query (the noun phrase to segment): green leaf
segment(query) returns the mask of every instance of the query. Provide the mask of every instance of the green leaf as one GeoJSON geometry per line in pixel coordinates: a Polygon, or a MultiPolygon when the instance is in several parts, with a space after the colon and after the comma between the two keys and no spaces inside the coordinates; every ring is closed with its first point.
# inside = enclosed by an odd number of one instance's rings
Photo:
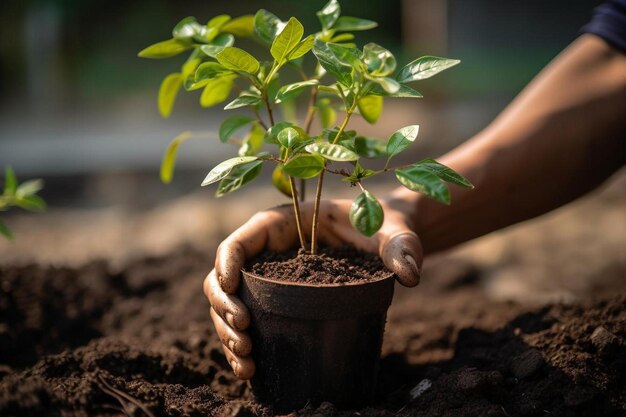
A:
{"type": "Polygon", "coordinates": [[[206,62],[199,65],[195,73],[195,80],[196,82],[208,79],[212,79],[226,75],[233,74],[233,71],[220,64],[216,62],[206,62]]]}
{"type": "Polygon", "coordinates": [[[340,16],[337,20],[332,29],[338,32],[342,32],[359,31],[368,30],[374,28],[378,26],[377,22],[365,19],[347,16],[340,16]]]}
{"type": "Polygon", "coordinates": [[[271,144],[280,144],[277,137],[280,132],[284,129],[295,125],[290,122],[284,121],[276,124],[268,129],[264,136],[264,142],[271,144]]]}
{"type": "Polygon", "coordinates": [[[194,49],[185,62],[181,68],[181,75],[183,80],[185,80],[189,77],[194,74],[197,68],[202,61],[204,54],[198,49],[194,49]]]}
{"type": "Polygon", "coordinates": [[[216,55],[216,58],[220,64],[231,70],[244,72],[250,74],[255,74],[259,70],[260,62],[247,52],[239,48],[230,46],[232,47],[226,47],[216,55]]]}
{"type": "Polygon", "coordinates": [[[18,183],[17,178],[11,166],[6,166],[5,169],[4,193],[4,196],[11,196],[15,195],[17,188],[18,183]]]}
{"type": "Polygon", "coordinates": [[[317,111],[320,122],[322,128],[328,128],[334,125],[337,118],[337,114],[334,108],[330,104],[330,100],[326,98],[318,100],[317,111]]]}
{"type": "Polygon", "coordinates": [[[290,149],[298,143],[302,138],[299,131],[292,127],[286,127],[278,133],[277,138],[278,142],[283,146],[288,149],[290,149]]]}
{"type": "Polygon", "coordinates": [[[357,100],[358,108],[361,115],[366,121],[372,124],[376,123],[382,111],[383,105],[383,100],[382,96],[374,95],[369,95],[357,100]]]}
{"type": "Polygon", "coordinates": [[[327,43],[328,47],[339,61],[343,64],[358,69],[361,67],[361,51],[357,48],[339,44],[327,43]]]}
{"type": "Polygon", "coordinates": [[[437,176],[442,180],[446,182],[454,184],[466,188],[474,188],[473,184],[464,177],[448,167],[432,159],[426,159],[424,160],[412,165],[413,166],[422,168],[431,172],[437,176]]]}
{"type": "Polygon", "coordinates": [[[195,76],[190,76],[185,79],[183,83],[183,86],[186,91],[194,91],[203,88],[208,84],[211,79],[204,79],[198,82],[195,82],[194,77],[195,76]]]}
{"type": "Polygon", "coordinates": [[[257,95],[253,94],[249,92],[243,92],[236,99],[232,101],[224,107],[224,110],[229,110],[238,108],[246,106],[251,106],[258,105],[261,101],[261,97],[257,95]]]}
{"type": "Polygon", "coordinates": [[[300,42],[304,33],[304,29],[301,23],[296,18],[291,17],[284,28],[280,31],[272,43],[270,51],[273,58],[280,64],[286,62],[289,54],[300,42]]]}
{"type": "Polygon", "coordinates": [[[387,156],[386,143],[383,141],[375,138],[359,136],[355,138],[354,146],[356,153],[361,156],[370,159],[383,157],[387,156]]]}
{"type": "Polygon", "coordinates": [[[304,81],[286,85],[280,88],[276,94],[275,102],[278,103],[289,100],[294,98],[302,92],[304,88],[311,86],[319,85],[319,81],[315,79],[304,81]]]}
{"type": "Polygon", "coordinates": [[[225,24],[231,20],[231,16],[230,15],[222,14],[224,15],[219,15],[214,17],[208,22],[206,26],[209,28],[214,28],[221,29],[225,24]]]}
{"type": "Polygon", "coordinates": [[[160,59],[174,56],[192,48],[192,44],[176,39],[171,39],[165,41],[159,42],[148,47],[139,52],[137,56],[144,58],[160,59]]]}
{"type": "Polygon", "coordinates": [[[237,190],[253,180],[259,175],[262,169],[262,165],[263,161],[257,161],[243,165],[237,167],[221,181],[216,192],[216,197],[221,197],[229,193],[237,190]]]}
{"type": "Polygon", "coordinates": [[[41,179],[36,179],[34,180],[30,180],[23,183],[19,185],[14,195],[19,198],[34,195],[42,189],[44,184],[41,179]]]}
{"type": "Polygon", "coordinates": [[[351,41],[355,38],[354,34],[347,33],[343,33],[335,36],[330,40],[330,42],[335,43],[339,43],[351,41]]]}
{"type": "Polygon", "coordinates": [[[222,26],[221,31],[226,32],[232,34],[236,36],[246,37],[250,37],[254,32],[254,15],[244,15],[233,19],[222,26]]]}
{"type": "Polygon", "coordinates": [[[217,37],[220,32],[222,26],[226,23],[232,19],[229,15],[218,15],[210,20],[207,24],[205,28],[205,33],[201,36],[196,36],[195,39],[199,42],[211,42],[217,37]]]}
{"type": "Polygon", "coordinates": [[[321,143],[313,143],[306,146],[305,149],[309,152],[313,154],[318,154],[322,156],[326,159],[334,161],[355,161],[359,159],[359,156],[354,152],[341,145],[337,144],[321,143]]]}
{"type": "Polygon", "coordinates": [[[169,144],[164,154],[161,165],[160,170],[160,176],[161,180],[164,184],[168,184],[172,181],[175,165],[176,158],[179,147],[181,143],[192,137],[191,132],[183,132],[174,138],[169,144]]]}
{"type": "Polygon", "coordinates": [[[404,83],[430,78],[431,77],[442,71],[460,63],[460,60],[442,58],[431,56],[423,56],[425,57],[420,57],[403,67],[396,77],[399,82],[404,83]]]}
{"type": "Polygon", "coordinates": [[[239,156],[251,156],[256,154],[262,149],[265,130],[260,127],[258,123],[254,123],[248,134],[244,137],[243,143],[238,152],[239,156]]]}
{"type": "Polygon", "coordinates": [[[351,206],[349,217],[350,221],[354,228],[364,235],[370,237],[378,231],[382,225],[384,220],[384,215],[383,210],[380,204],[372,194],[366,190],[365,190],[356,197],[351,206]]]}
{"type": "Polygon", "coordinates": [[[370,169],[366,169],[361,166],[358,161],[357,163],[356,161],[354,170],[351,175],[342,179],[342,181],[347,182],[354,184],[358,183],[361,180],[370,177],[376,174],[376,172],[370,169]]]}
{"type": "Polygon", "coordinates": [[[206,186],[221,180],[227,176],[235,167],[252,162],[258,160],[258,156],[239,156],[227,160],[219,164],[211,170],[205,178],[201,185],[206,186]]]}
{"type": "Polygon", "coordinates": [[[367,43],[363,49],[363,61],[367,67],[368,72],[372,75],[379,77],[384,77],[390,75],[396,69],[396,59],[390,51],[375,43],[367,43]]]}
{"type": "Polygon", "coordinates": [[[203,36],[206,32],[206,27],[198,23],[195,17],[190,16],[184,18],[175,25],[172,32],[173,38],[184,41],[189,41],[198,35],[203,36]]]}
{"type": "Polygon", "coordinates": [[[292,194],[291,185],[287,174],[284,172],[283,165],[277,165],[272,174],[272,182],[275,187],[286,196],[291,198],[292,194]]]}
{"type": "Polygon", "coordinates": [[[443,183],[439,177],[429,170],[425,168],[417,166],[412,166],[407,168],[397,169],[395,173],[398,180],[402,185],[411,190],[422,193],[431,198],[446,205],[450,204],[450,195],[447,186],[443,183]]]}
{"type": "MultiPolygon", "coordinates": [[[[292,151],[292,155],[296,155],[305,152],[306,145],[307,146],[315,142],[315,140],[311,138],[310,138],[299,141],[295,146],[294,146],[292,151]]],[[[301,135],[302,137],[302,132],[301,135]]]]}
{"type": "Polygon", "coordinates": [[[273,14],[266,10],[261,9],[255,14],[254,21],[254,31],[259,38],[265,43],[269,45],[273,42],[279,29],[284,24],[281,20],[273,14]]]}
{"type": "Polygon", "coordinates": [[[339,4],[337,0],[330,0],[320,11],[316,12],[316,14],[321,24],[323,29],[330,29],[335,23],[339,17],[341,13],[341,9],[339,4]]]}
{"type": "Polygon", "coordinates": [[[409,146],[416,138],[418,134],[419,129],[419,125],[412,125],[401,128],[392,135],[387,143],[387,154],[389,158],[401,152],[409,146]]]}
{"type": "Polygon", "coordinates": [[[17,206],[25,210],[38,212],[45,211],[46,207],[45,201],[40,197],[36,195],[29,195],[31,196],[26,196],[14,199],[14,201],[17,206]]]}
{"type": "Polygon", "coordinates": [[[0,222],[0,234],[1,234],[7,238],[9,240],[14,240],[14,236],[13,235],[9,228],[1,221],[0,222]]]}
{"type": "Polygon", "coordinates": [[[346,131],[342,131],[338,139],[336,139],[339,132],[339,128],[334,128],[332,129],[324,129],[320,136],[325,139],[329,142],[340,142],[345,140],[350,141],[356,136],[356,132],[354,130],[346,131]]]}
{"type": "Polygon", "coordinates": [[[226,143],[233,133],[239,129],[253,122],[255,120],[250,117],[242,115],[234,115],[236,116],[231,116],[224,120],[220,126],[219,131],[219,138],[222,143],[226,143]]]}
{"type": "Polygon", "coordinates": [[[162,82],[159,90],[158,99],[158,109],[163,118],[167,118],[170,116],[176,97],[182,85],[182,74],[178,73],[174,73],[167,76],[162,82]]]}
{"type": "Polygon", "coordinates": [[[315,39],[314,35],[309,35],[298,44],[289,54],[287,58],[288,61],[292,61],[297,59],[301,57],[311,50],[315,42],[315,39]]]}
{"type": "Polygon", "coordinates": [[[379,84],[376,84],[368,93],[372,95],[376,95],[393,97],[402,98],[423,98],[422,94],[408,86],[400,84],[400,88],[394,93],[389,93],[382,88],[379,84]]]}
{"type": "Polygon", "coordinates": [[[298,155],[287,162],[284,166],[284,171],[289,175],[300,178],[308,179],[316,176],[324,169],[325,163],[324,159],[322,157],[315,155],[298,155]]]}
{"type": "Polygon", "coordinates": [[[226,47],[234,45],[234,36],[228,33],[221,33],[212,40],[210,44],[200,46],[200,49],[203,53],[212,58],[215,58],[218,53],[222,51],[226,47]]]}
{"type": "Polygon", "coordinates": [[[206,86],[205,86],[200,98],[200,103],[202,107],[210,107],[226,100],[230,94],[233,86],[233,82],[236,76],[225,76],[208,80],[206,86]]]}
{"type": "Polygon", "coordinates": [[[397,81],[392,78],[386,77],[378,78],[380,77],[369,77],[367,78],[377,83],[387,93],[392,96],[400,91],[401,85],[397,81]]]}
{"type": "Polygon", "coordinates": [[[319,40],[316,40],[312,50],[319,62],[321,66],[339,82],[345,86],[350,86],[352,83],[352,74],[353,68],[341,62],[329,47],[328,44],[319,40]]]}

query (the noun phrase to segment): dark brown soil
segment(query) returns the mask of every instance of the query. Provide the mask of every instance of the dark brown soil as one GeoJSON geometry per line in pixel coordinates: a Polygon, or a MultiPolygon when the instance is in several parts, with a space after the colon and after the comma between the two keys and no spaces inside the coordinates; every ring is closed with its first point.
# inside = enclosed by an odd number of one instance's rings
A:
{"type": "Polygon", "coordinates": [[[301,249],[288,252],[264,252],[247,264],[246,270],[256,275],[275,280],[293,282],[317,284],[331,284],[374,281],[382,278],[390,274],[378,256],[359,251],[349,246],[335,248],[320,248],[318,254],[313,255],[301,249]]]}
{"type": "MultiPolygon", "coordinates": [[[[109,270],[106,263],[94,263],[78,269],[26,266],[0,267],[0,416],[273,416],[272,410],[252,402],[248,385],[232,377],[208,317],[208,307],[200,285],[212,262],[205,254],[185,250],[167,257],[139,260],[118,272],[109,270]]],[[[623,416],[626,411],[626,295],[570,305],[554,305],[538,310],[517,304],[491,301],[481,291],[482,274],[470,265],[458,265],[443,258],[425,264],[422,285],[415,289],[398,288],[389,316],[377,398],[371,407],[357,411],[362,416],[623,416]]],[[[325,402],[318,407],[299,410],[301,415],[322,417],[355,416],[355,411],[341,411],[325,402]]]]}

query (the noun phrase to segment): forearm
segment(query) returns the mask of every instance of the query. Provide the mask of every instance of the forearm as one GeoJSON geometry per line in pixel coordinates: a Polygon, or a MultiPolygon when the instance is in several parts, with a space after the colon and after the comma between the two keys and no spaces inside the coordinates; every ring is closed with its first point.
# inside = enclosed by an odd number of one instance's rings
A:
{"type": "Polygon", "coordinates": [[[488,128],[464,144],[442,157],[440,161],[470,179],[475,185],[474,191],[452,187],[452,206],[446,207],[404,189],[397,189],[392,195],[403,208],[409,212],[415,229],[420,236],[426,253],[438,251],[509,225],[544,213],[576,198],[594,188],[623,165],[625,157],[626,122],[626,55],[612,49],[600,39],[591,35],[584,35],[557,57],[509,106],[488,128]]]}

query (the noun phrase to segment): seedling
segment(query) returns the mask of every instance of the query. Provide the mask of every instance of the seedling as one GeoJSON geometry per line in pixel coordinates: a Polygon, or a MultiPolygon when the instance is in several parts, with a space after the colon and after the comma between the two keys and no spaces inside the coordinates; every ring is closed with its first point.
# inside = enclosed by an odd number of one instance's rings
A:
{"type": "MultiPolygon", "coordinates": [[[[293,16],[286,22],[266,10],[232,19],[226,15],[216,16],[204,26],[191,16],[181,20],[173,29],[173,38],[150,46],[139,53],[140,58],[166,58],[191,51],[180,71],[169,75],[162,82],[158,99],[159,110],[164,117],[170,116],[176,96],[181,88],[190,91],[201,89],[200,105],[209,107],[226,101],[234,90],[237,96],[225,106],[225,110],[248,108],[251,115],[233,115],[223,121],[219,129],[219,140],[236,144],[239,148],[238,155],[219,164],[208,173],[201,186],[219,183],[216,194],[220,197],[241,188],[256,178],[265,164],[275,164],[272,179],[274,186],[292,199],[301,247],[308,248],[302,228],[299,203],[304,197],[305,180],[317,178],[310,246],[311,253],[316,254],[318,214],[325,173],[343,176],[342,180],[359,188],[361,192],[354,200],[349,214],[352,225],[364,235],[371,236],[382,226],[384,215],[380,202],[362,185],[365,179],[392,171],[402,185],[444,204],[450,204],[450,195],[446,182],[471,189],[471,183],[456,172],[432,159],[399,166],[391,166],[392,158],[406,149],[417,138],[419,125],[406,126],[393,133],[387,141],[360,135],[347,127],[352,115],[359,114],[372,125],[379,119],[385,98],[415,99],[423,96],[408,84],[429,78],[457,64],[458,60],[428,56],[419,57],[396,71],[396,59],[390,51],[375,43],[368,43],[360,49],[356,46],[352,32],[372,29],[378,25],[374,21],[342,15],[338,0],[331,0],[317,13],[322,29],[306,36],[302,24],[293,16]],[[255,39],[269,49],[269,56],[261,60],[234,45],[236,38],[255,39]],[[305,119],[300,125],[292,116],[296,97],[306,91],[310,94],[305,119]],[[302,81],[283,85],[280,78],[283,71],[293,71],[302,81]],[[385,159],[384,168],[375,170],[366,168],[364,160],[385,159]],[[314,72],[306,73],[304,62],[310,58],[314,63],[314,72]],[[312,121],[317,117],[322,132],[312,133],[312,121]],[[344,113],[343,120],[336,126],[337,113],[344,113]],[[283,119],[277,119],[277,106],[282,109],[283,119]],[[335,163],[347,163],[348,168],[336,168],[335,163]],[[271,153],[264,149],[265,144],[274,146],[271,153]],[[246,134],[239,134],[246,127],[246,134]],[[302,181],[296,186],[296,178],[302,181]]],[[[161,180],[166,183],[171,182],[177,150],[180,143],[195,135],[186,131],[174,139],[166,151],[161,168],[161,180]]]]}
{"type": "MultiPolygon", "coordinates": [[[[40,197],[36,195],[43,187],[43,181],[39,179],[31,180],[19,184],[14,172],[10,166],[6,166],[5,171],[4,188],[3,193],[0,197],[0,212],[5,211],[14,206],[31,211],[44,211],[46,207],[44,200],[40,197]]],[[[14,237],[10,229],[0,220],[0,233],[11,241],[14,237]]]]}

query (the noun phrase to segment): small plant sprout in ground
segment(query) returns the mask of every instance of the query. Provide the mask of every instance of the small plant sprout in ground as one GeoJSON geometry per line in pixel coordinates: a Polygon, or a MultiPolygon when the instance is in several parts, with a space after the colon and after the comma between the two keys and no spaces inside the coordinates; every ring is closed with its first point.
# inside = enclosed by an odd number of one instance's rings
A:
{"type": "MultiPolygon", "coordinates": [[[[318,214],[325,173],[341,175],[344,181],[362,190],[351,205],[350,218],[352,225],[364,235],[371,236],[382,226],[384,214],[379,201],[362,185],[366,179],[392,170],[402,185],[445,204],[450,204],[450,196],[446,183],[471,188],[470,182],[454,171],[432,159],[395,167],[391,160],[415,141],[420,126],[406,126],[394,132],[387,141],[358,134],[347,127],[353,115],[358,114],[371,124],[376,123],[381,114],[385,98],[422,98],[421,94],[408,85],[431,77],[457,64],[458,60],[427,56],[419,57],[398,70],[396,60],[390,51],[375,43],[368,43],[361,48],[356,46],[352,32],[375,28],[377,24],[369,20],[341,15],[341,8],[337,0],[332,0],[317,13],[321,26],[318,32],[306,34],[302,25],[294,16],[285,21],[263,9],[254,14],[231,19],[228,15],[217,16],[202,26],[191,16],[182,20],[174,27],[172,39],[157,43],[140,52],[139,57],[164,58],[191,51],[180,71],[167,76],[161,85],[158,101],[161,114],[168,118],[180,88],[190,91],[201,89],[200,104],[207,107],[226,101],[234,90],[236,97],[225,105],[224,110],[249,108],[249,115],[236,114],[225,119],[219,129],[219,141],[233,143],[239,147],[238,155],[221,163],[211,170],[202,183],[203,187],[218,182],[217,197],[239,189],[256,178],[265,164],[274,164],[272,181],[276,188],[292,199],[301,247],[308,248],[302,228],[299,201],[304,198],[305,180],[317,178],[310,248],[311,253],[316,254],[318,214]],[[237,38],[252,38],[269,49],[270,53],[258,58],[234,45],[237,38]],[[300,125],[293,117],[296,96],[308,92],[309,100],[305,118],[300,125]],[[364,160],[385,159],[384,169],[366,169],[364,160]],[[286,84],[281,83],[283,72],[301,79],[297,82],[286,84]],[[312,122],[316,117],[321,125],[321,133],[311,133],[312,122]],[[334,163],[347,163],[350,168],[333,168],[334,163]],[[312,73],[306,73],[307,64],[314,64],[312,73]],[[279,120],[276,113],[279,107],[284,118],[279,120]],[[273,145],[270,153],[264,145],[273,145]],[[297,187],[295,178],[302,180],[297,187]],[[343,119],[336,119],[341,112],[343,119]]],[[[177,150],[181,142],[193,136],[194,132],[185,132],[172,141],[163,158],[161,177],[164,182],[171,182],[177,150]]]]}
{"type": "MultiPolygon", "coordinates": [[[[5,170],[4,185],[3,192],[0,196],[0,212],[6,211],[13,207],[19,207],[26,210],[39,212],[45,210],[46,205],[43,199],[36,195],[43,187],[43,181],[39,179],[31,180],[19,184],[16,176],[11,166],[6,166],[5,170]]],[[[0,234],[11,241],[14,237],[10,229],[0,220],[0,234]]]]}

